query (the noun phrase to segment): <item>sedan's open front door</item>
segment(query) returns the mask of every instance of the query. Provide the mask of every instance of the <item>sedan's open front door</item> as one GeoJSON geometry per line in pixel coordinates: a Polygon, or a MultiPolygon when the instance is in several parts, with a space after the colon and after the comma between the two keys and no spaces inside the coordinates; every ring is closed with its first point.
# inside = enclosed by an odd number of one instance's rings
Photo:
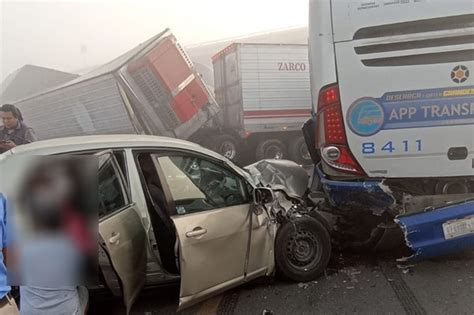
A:
{"type": "MultiPolygon", "coordinates": [[[[98,197],[99,203],[99,232],[101,239],[101,247],[105,249],[110,259],[113,268],[121,283],[123,299],[128,313],[139,292],[144,285],[145,281],[146,261],[146,233],[143,227],[141,218],[130,199],[126,187],[124,177],[116,160],[112,152],[107,151],[96,154],[99,159],[98,189],[99,193],[98,197]]],[[[112,280],[105,276],[105,280],[109,286],[113,286],[112,280]]]]}
{"type": "Polygon", "coordinates": [[[263,221],[254,220],[250,230],[250,219],[252,215],[249,188],[245,180],[222,165],[193,156],[172,155],[170,156],[159,156],[155,161],[166,194],[172,202],[169,206],[171,210],[171,218],[175,226],[179,243],[179,250],[181,285],[179,309],[182,309],[258,276],[267,275],[274,261],[268,258],[271,248],[269,244],[267,228],[263,221]],[[256,249],[265,251],[257,254],[256,249]]]}
{"type": "Polygon", "coordinates": [[[249,205],[239,205],[234,207],[224,208],[212,211],[172,217],[177,230],[180,246],[181,287],[179,309],[185,308],[199,302],[228,288],[236,286],[244,281],[244,274],[245,258],[247,254],[248,236],[249,227],[248,223],[249,205]]]}

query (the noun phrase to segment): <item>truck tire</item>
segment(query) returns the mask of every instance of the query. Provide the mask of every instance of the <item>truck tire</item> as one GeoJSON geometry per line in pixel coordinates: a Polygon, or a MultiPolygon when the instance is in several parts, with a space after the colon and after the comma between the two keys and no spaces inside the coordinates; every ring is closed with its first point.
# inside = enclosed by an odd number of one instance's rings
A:
{"type": "Polygon", "coordinates": [[[306,144],[305,140],[303,136],[296,138],[296,140],[291,142],[289,146],[289,153],[290,159],[294,161],[299,164],[306,165],[312,164],[312,160],[306,144]]]}
{"type": "Polygon", "coordinates": [[[214,151],[222,155],[231,160],[236,161],[240,158],[240,150],[241,146],[240,142],[234,137],[230,135],[224,134],[225,135],[220,135],[212,137],[211,136],[209,148],[214,151]]]}
{"type": "Polygon", "coordinates": [[[324,271],[328,264],[331,253],[331,243],[329,233],[325,227],[317,220],[311,217],[306,216],[283,224],[278,230],[275,242],[275,258],[277,273],[287,279],[300,282],[307,282],[315,279],[324,271]]]}
{"type": "Polygon", "coordinates": [[[286,158],[287,153],[286,148],[282,141],[275,139],[269,139],[261,141],[257,146],[256,149],[256,160],[269,159],[281,159],[286,158]]]}

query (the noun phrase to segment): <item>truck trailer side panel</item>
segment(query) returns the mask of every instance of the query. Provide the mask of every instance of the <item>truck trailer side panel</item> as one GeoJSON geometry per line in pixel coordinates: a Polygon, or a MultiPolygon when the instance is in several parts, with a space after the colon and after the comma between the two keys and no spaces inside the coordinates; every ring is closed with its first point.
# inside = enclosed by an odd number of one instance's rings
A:
{"type": "Polygon", "coordinates": [[[96,134],[125,134],[136,133],[125,107],[115,78],[111,75],[107,75],[83,82],[17,103],[29,125],[34,129],[39,139],[48,139],[61,137],[96,134]]]}
{"type": "Polygon", "coordinates": [[[311,105],[311,99],[309,83],[309,71],[307,45],[255,45],[251,46],[243,45],[240,50],[240,71],[242,83],[242,95],[244,114],[245,129],[253,132],[271,130],[292,130],[299,129],[304,121],[309,116],[311,105]]]}
{"type": "Polygon", "coordinates": [[[306,164],[309,160],[307,149],[300,131],[303,124],[310,116],[311,110],[311,97],[309,75],[308,50],[307,45],[283,44],[252,44],[234,43],[217,54],[213,58],[216,100],[221,105],[223,125],[232,131],[236,131],[244,138],[247,145],[247,153],[254,152],[256,159],[273,158],[290,158],[298,162],[306,164]]]}
{"type": "Polygon", "coordinates": [[[239,109],[243,112],[244,130],[250,132],[261,132],[295,130],[300,129],[305,120],[310,116],[311,100],[309,77],[308,53],[306,45],[262,44],[233,44],[214,57],[214,64],[216,91],[216,97],[218,101],[229,113],[228,117],[235,117],[239,109]]]}

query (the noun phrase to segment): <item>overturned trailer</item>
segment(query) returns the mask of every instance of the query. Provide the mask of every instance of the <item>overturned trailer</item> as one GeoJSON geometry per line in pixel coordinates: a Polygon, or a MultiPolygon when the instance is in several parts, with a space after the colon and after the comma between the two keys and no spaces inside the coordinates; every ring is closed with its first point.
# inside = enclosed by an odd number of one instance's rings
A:
{"type": "Polygon", "coordinates": [[[211,129],[215,132],[220,127],[212,120],[219,111],[219,107],[183,49],[169,30],[166,30],[110,62],[80,77],[60,86],[14,103],[22,110],[30,126],[35,129],[39,139],[46,139],[81,135],[104,134],[148,134],[168,136],[198,142],[203,133],[211,129]]]}

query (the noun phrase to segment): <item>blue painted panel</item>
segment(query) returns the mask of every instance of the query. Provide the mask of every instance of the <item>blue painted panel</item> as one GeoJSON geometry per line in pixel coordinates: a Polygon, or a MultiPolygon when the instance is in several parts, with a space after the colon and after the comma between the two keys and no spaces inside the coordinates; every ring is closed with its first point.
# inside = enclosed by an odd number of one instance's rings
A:
{"type": "Polygon", "coordinates": [[[470,200],[464,202],[442,207],[429,211],[410,215],[398,216],[395,220],[402,228],[405,233],[408,246],[414,251],[414,255],[409,258],[409,260],[416,260],[439,256],[463,250],[474,246],[474,233],[472,233],[446,240],[444,234],[442,224],[449,221],[463,219],[474,215],[474,200],[470,200]]]}
{"type": "Polygon", "coordinates": [[[381,187],[381,181],[374,180],[360,181],[341,181],[331,180],[326,177],[318,165],[315,168],[315,176],[318,176],[324,191],[328,197],[329,201],[333,206],[341,208],[348,207],[363,207],[377,214],[380,214],[395,204],[395,200],[393,196],[385,192],[381,187]]]}

